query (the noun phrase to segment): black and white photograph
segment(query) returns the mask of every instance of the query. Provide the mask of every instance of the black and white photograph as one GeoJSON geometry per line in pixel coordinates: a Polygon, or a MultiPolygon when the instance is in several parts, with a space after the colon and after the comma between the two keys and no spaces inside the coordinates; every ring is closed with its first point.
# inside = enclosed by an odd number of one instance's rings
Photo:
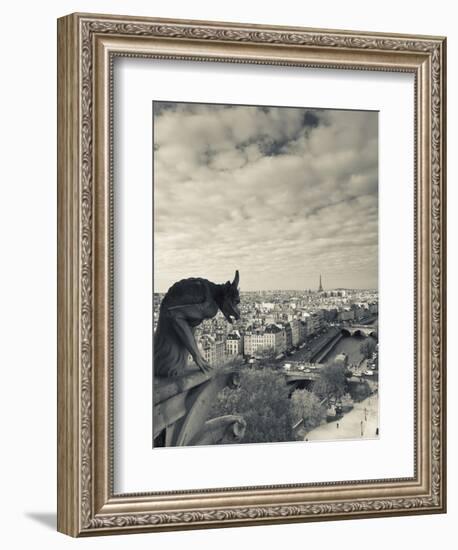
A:
{"type": "Polygon", "coordinates": [[[378,112],[370,111],[154,101],[153,106],[154,310],[153,447],[241,443],[304,442],[379,438],[378,275],[378,112]]]}

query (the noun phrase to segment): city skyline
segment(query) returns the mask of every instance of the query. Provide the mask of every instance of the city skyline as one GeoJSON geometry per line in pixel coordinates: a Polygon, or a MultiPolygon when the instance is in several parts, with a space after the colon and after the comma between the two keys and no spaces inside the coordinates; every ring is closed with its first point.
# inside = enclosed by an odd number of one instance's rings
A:
{"type": "Polygon", "coordinates": [[[160,102],[154,102],[154,292],[165,292],[176,280],[194,276],[222,282],[232,278],[235,268],[240,270],[242,291],[298,291],[318,288],[318,275],[322,272],[324,290],[346,289],[377,290],[378,286],[378,120],[376,112],[371,112],[160,102]]]}
{"type": "MultiPolygon", "coordinates": [[[[363,287],[359,288],[353,287],[333,287],[325,288],[321,291],[317,289],[303,287],[305,288],[298,288],[294,289],[290,288],[281,288],[283,289],[275,288],[253,289],[241,289],[239,294],[248,293],[256,293],[263,292],[261,293],[278,292],[282,293],[295,292],[293,293],[308,292],[317,293],[322,292],[325,294],[328,292],[346,291],[369,292],[378,292],[378,288],[363,287]]],[[[155,290],[154,293],[157,294],[164,294],[167,292],[168,288],[161,290],[155,290]]]]}

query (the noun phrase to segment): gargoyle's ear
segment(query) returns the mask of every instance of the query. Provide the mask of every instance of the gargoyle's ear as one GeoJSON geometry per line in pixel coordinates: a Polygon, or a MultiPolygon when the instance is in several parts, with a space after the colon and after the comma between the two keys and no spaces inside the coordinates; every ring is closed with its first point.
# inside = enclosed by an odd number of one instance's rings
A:
{"type": "Polygon", "coordinates": [[[239,272],[240,271],[236,270],[234,279],[232,283],[232,286],[236,289],[238,288],[239,280],[239,272]]]}

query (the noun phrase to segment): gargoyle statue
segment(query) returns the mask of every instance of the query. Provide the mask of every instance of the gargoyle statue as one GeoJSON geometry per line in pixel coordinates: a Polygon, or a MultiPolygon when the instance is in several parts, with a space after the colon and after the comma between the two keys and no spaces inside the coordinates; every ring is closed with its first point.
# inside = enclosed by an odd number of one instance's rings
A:
{"type": "Polygon", "coordinates": [[[160,307],[158,323],[154,337],[154,375],[161,377],[173,377],[182,374],[188,362],[189,353],[202,372],[207,372],[211,367],[203,357],[197,345],[194,333],[196,328],[203,320],[213,318],[220,309],[228,322],[232,323],[240,318],[239,308],[240,298],[238,286],[240,273],[236,271],[233,282],[228,281],[224,284],[217,284],[201,278],[188,278],[175,283],[166,293],[160,307]]]}

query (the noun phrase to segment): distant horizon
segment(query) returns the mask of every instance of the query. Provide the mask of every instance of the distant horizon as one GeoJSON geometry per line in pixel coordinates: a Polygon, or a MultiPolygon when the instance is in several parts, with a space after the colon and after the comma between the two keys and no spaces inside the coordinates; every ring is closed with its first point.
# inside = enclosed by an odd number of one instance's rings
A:
{"type": "MultiPolygon", "coordinates": [[[[320,291],[316,289],[310,288],[287,289],[271,288],[267,288],[265,289],[253,289],[249,290],[245,289],[240,289],[241,294],[245,293],[264,292],[304,292],[311,291],[315,293],[319,293],[320,291]]],[[[354,287],[332,287],[328,288],[324,288],[321,292],[329,292],[345,290],[346,291],[365,291],[378,292],[378,288],[354,287]]],[[[169,289],[165,290],[153,290],[154,294],[165,294],[169,289]]]]}

